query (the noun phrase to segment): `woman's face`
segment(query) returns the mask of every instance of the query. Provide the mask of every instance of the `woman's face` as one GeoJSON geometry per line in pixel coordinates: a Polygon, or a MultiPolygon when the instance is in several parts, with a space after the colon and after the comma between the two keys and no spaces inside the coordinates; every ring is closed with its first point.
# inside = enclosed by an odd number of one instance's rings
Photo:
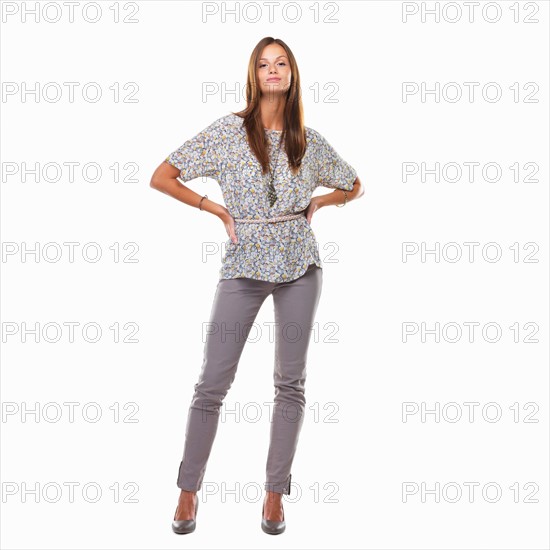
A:
{"type": "Polygon", "coordinates": [[[284,48],[278,44],[274,43],[264,47],[256,68],[256,77],[263,94],[273,94],[286,93],[290,87],[291,75],[290,65],[284,48]]]}

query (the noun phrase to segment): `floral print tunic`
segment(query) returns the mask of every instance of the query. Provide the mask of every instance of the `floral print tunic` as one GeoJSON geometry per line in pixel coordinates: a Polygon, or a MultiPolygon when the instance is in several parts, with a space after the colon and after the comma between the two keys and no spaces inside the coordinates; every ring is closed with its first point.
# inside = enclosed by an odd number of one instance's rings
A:
{"type": "MultiPolygon", "coordinates": [[[[249,146],[242,118],[232,113],[216,120],[169,155],[165,160],[180,170],[180,181],[185,182],[203,176],[213,178],[220,185],[226,207],[233,218],[261,219],[296,213],[306,209],[316,187],[321,186],[351,191],[357,175],[355,169],[345,162],[324,138],[316,131],[306,126],[306,150],[299,173],[293,176],[288,163],[288,159],[283,145],[279,153],[274,179],[277,200],[271,208],[268,196],[269,173],[263,176],[260,164],[249,146]]],[[[303,215],[298,218],[271,223],[247,223],[235,222],[235,232],[238,242],[234,244],[230,239],[226,242],[219,274],[220,280],[243,277],[277,283],[295,280],[304,274],[311,263],[322,268],[315,236],[307,218],[303,215]]],[[[270,166],[273,171],[282,130],[264,129],[269,143],[270,166]]]]}

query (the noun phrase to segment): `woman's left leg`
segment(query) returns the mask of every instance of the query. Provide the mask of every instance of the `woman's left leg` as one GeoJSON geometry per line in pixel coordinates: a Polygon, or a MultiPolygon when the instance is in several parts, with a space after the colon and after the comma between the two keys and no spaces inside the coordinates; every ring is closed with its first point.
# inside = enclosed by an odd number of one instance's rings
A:
{"type": "Polygon", "coordinates": [[[291,469],[305,412],[305,389],[307,353],[316,312],[322,289],[322,269],[312,264],[303,276],[293,281],[277,284],[272,293],[274,304],[276,337],[274,375],[275,395],[270,435],[270,444],[266,467],[266,477],[265,490],[290,495],[291,469]]]}

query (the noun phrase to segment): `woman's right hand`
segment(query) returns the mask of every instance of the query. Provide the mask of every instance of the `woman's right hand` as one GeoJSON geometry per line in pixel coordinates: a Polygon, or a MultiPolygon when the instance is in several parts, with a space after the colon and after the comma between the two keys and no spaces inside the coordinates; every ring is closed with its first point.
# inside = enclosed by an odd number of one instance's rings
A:
{"type": "Polygon", "coordinates": [[[230,238],[233,243],[237,244],[237,237],[235,231],[235,223],[234,219],[226,208],[224,206],[224,212],[219,216],[223,223],[224,223],[227,234],[230,238]]]}

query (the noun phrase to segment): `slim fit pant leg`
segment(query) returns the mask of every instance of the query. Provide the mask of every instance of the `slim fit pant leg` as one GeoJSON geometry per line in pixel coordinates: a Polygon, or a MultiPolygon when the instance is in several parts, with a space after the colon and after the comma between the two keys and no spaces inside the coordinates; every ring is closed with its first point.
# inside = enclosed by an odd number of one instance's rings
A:
{"type": "Polygon", "coordinates": [[[305,386],[307,353],[316,312],[322,289],[322,269],[313,264],[303,276],[291,282],[278,284],[273,293],[276,334],[274,375],[275,395],[270,436],[270,444],[266,467],[266,490],[290,495],[291,469],[305,412],[305,386]]]}
{"type": "Polygon", "coordinates": [[[217,429],[222,402],[234,380],[238,363],[251,327],[263,302],[276,284],[247,278],[221,279],[217,287],[210,317],[204,349],[204,357],[200,374],[189,409],[186,427],[184,451],[178,474],[177,485],[181,489],[194,492],[200,490],[217,429]]]}

